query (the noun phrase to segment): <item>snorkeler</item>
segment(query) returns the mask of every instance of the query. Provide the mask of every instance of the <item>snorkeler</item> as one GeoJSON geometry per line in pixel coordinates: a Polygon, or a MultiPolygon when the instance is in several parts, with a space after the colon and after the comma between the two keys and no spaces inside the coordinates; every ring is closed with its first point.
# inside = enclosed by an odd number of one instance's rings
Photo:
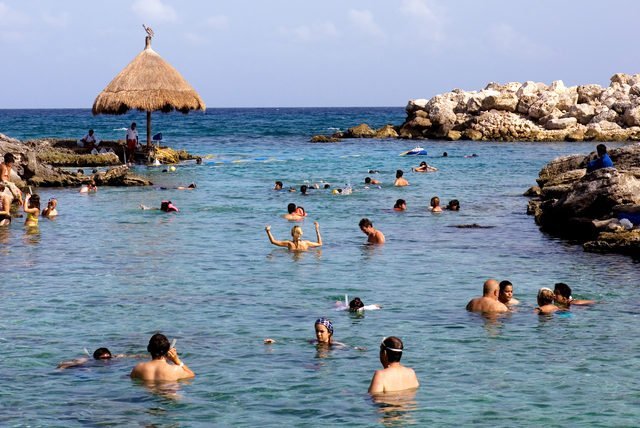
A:
{"type": "Polygon", "coordinates": [[[163,334],[157,333],[150,338],[147,350],[151,355],[152,360],[147,362],[141,362],[134,367],[131,372],[130,377],[147,381],[175,381],[180,379],[191,378],[195,377],[195,373],[186,366],[180,359],[175,348],[172,348],[167,338],[163,334]],[[167,360],[171,361],[174,364],[168,364],[167,360]]]}
{"type": "Polygon", "coordinates": [[[348,297],[349,296],[345,295],[345,302],[337,301],[335,304],[336,307],[335,310],[338,311],[348,310],[350,312],[361,312],[365,310],[377,310],[381,309],[381,306],[377,304],[365,305],[359,297],[356,297],[350,301],[348,301],[348,297]]]}
{"type": "Polygon", "coordinates": [[[413,369],[404,366],[400,364],[403,351],[403,344],[401,339],[397,337],[391,336],[383,339],[380,345],[380,352],[379,357],[384,369],[375,371],[368,390],[369,394],[377,394],[419,388],[419,382],[413,369]]]}
{"type": "Polygon", "coordinates": [[[292,240],[280,241],[276,240],[273,236],[270,229],[271,229],[270,225],[265,226],[265,230],[271,243],[274,245],[281,247],[286,247],[291,251],[305,251],[311,248],[322,246],[322,240],[319,229],[319,224],[316,220],[314,224],[317,238],[317,242],[310,241],[301,239],[303,232],[301,226],[294,226],[291,230],[292,240]]]}
{"type": "Polygon", "coordinates": [[[385,244],[385,238],[384,234],[380,231],[374,228],[372,222],[368,218],[364,218],[359,222],[359,226],[362,232],[368,236],[367,242],[370,244],[385,244]]]}
{"type": "Polygon", "coordinates": [[[513,297],[513,286],[511,282],[507,280],[504,280],[499,283],[499,291],[498,300],[506,305],[516,305],[521,302],[513,297]]]}
{"type": "Polygon", "coordinates": [[[499,289],[499,285],[497,281],[493,279],[488,279],[483,285],[483,296],[472,299],[466,306],[467,311],[473,312],[490,313],[496,313],[507,312],[508,310],[507,306],[498,300],[499,289]]]}
{"type": "Polygon", "coordinates": [[[161,204],[160,208],[146,206],[142,204],[139,205],[139,208],[143,210],[160,210],[164,212],[179,212],[179,209],[174,205],[173,205],[171,201],[166,201],[166,200],[161,202],[161,204]]]}

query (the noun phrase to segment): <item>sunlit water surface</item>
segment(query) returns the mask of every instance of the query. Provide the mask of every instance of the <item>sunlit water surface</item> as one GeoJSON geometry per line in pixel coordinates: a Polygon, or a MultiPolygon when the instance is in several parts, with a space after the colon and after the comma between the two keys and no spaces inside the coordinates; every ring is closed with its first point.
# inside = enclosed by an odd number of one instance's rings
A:
{"type": "MultiPolygon", "coordinates": [[[[2,316],[0,323],[0,424],[15,426],[143,425],[148,426],[376,426],[635,426],[640,418],[639,344],[640,270],[636,261],[625,256],[584,253],[581,247],[542,234],[526,212],[527,199],[520,195],[535,182],[540,167],[558,155],[593,151],[593,144],[491,143],[424,141],[429,157],[398,157],[415,144],[409,141],[352,140],[328,145],[307,143],[311,135],[366,122],[376,126],[403,122],[403,109],[290,109],[212,110],[205,115],[154,115],[154,131],[162,131],[167,144],[206,156],[204,165],[183,164],[170,174],[159,168],[136,167],[136,172],[152,179],[154,188],[100,188],[97,194],[85,195],[74,189],[37,189],[43,199],[58,197],[60,216],[54,221],[42,219],[38,234],[27,234],[18,219],[0,234],[2,316]],[[105,345],[116,353],[144,353],[149,336],[158,330],[177,340],[178,352],[198,376],[191,381],[151,390],[127,378],[136,360],[127,358],[59,372],[55,364],[105,345]],[[391,397],[375,403],[366,393],[373,371],[379,368],[378,345],[383,336],[401,336],[406,346],[402,362],[416,370],[422,386],[414,396],[391,397]],[[464,311],[467,300],[480,294],[483,280],[490,277],[511,280],[522,305],[514,312],[493,322],[464,311]],[[281,218],[289,201],[304,206],[310,216],[302,224],[307,239],[314,239],[312,221],[319,221],[325,244],[321,251],[293,254],[270,245],[263,228],[269,223],[277,239],[287,239],[292,225],[281,218]],[[574,296],[599,300],[597,306],[544,318],[533,314],[537,289],[562,281],[573,286],[574,296]],[[336,339],[348,345],[346,349],[318,350],[311,343],[314,320],[322,315],[333,319],[336,339]],[[310,196],[271,190],[276,179],[293,186],[324,181],[335,187],[353,184],[355,192],[347,197],[314,190],[310,196]],[[384,307],[360,317],[332,310],[345,293],[384,307]],[[366,216],[387,236],[387,244],[378,248],[366,247],[357,223],[366,216]],[[461,212],[432,215],[425,208],[434,194],[443,200],[460,199],[461,212]],[[157,207],[168,198],[182,210],[177,215],[137,209],[140,203],[157,207]],[[364,189],[362,183],[371,168],[378,170],[383,189],[364,189]],[[409,170],[423,159],[440,169],[436,174],[418,174],[409,170]],[[396,169],[403,169],[412,186],[402,189],[391,187],[396,169]],[[408,212],[398,214],[391,209],[397,198],[407,199],[408,212]],[[199,186],[195,191],[159,190],[193,182],[199,186]],[[452,226],[473,223],[492,228],[463,229],[452,226]],[[275,345],[263,345],[265,336],[276,339],[275,345]]],[[[143,114],[93,118],[87,110],[13,111],[0,111],[0,132],[23,139],[40,136],[81,137],[92,126],[101,138],[122,138],[122,129],[135,119],[144,130],[143,114]]]]}

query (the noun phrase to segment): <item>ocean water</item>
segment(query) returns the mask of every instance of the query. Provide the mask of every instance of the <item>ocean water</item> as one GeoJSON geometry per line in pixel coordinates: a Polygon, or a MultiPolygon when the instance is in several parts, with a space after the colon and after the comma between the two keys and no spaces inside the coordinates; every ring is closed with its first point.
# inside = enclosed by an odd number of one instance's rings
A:
{"type": "MultiPolygon", "coordinates": [[[[153,179],[154,188],[100,188],[96,194],[81,194],[75,189],[37,189],[43,202],[54,195],[59,201],[59,218],[42,220],[37,234],[25,232],[19,219],[0,233],[1,294],[0,345],[0,426],[301,426],[636,426],[640,417],[639,345],[640,271],[637,260],[625,256],[584,253],[580,246],[542,234],[526,211],[524,191],[534,183],[541,166],[558,155],[592,152],[593,143],[491,143],[424,141],[429,157],[398,157],[416,144],[409,141],[347,140],[338,144],[310,144],[309,137],[366,122],[376,126],[403,122],[403,108],[351,109],[216,109],[194,114],[154,114],[154,132],[163,132],[166,144],[205,156],[204,165],[184,164],[171,174],[159,168],[135,167],[137,172],[153,179]],[[193,380],[151,389],[130,380],[128,374],[138,360],[128,357],[59,372],[55,365],[105,345],[115,353],[144,354],[149,337],[158,330],[177,341],[177,351],[198,376],[193,380]],[[373,371],[380,368],[377,349],[382,336],[399,335],[406,345],[402,363],[415,369],[422,386],[415,394],[400,394],[373,401],[366,393],[373,371]],[[522,304],[509,315],[491,320],[464,311],[467,300],[480,294],[484,279],[510,279],[522,304]],[[263,228],[269,223],[276,238],[286,239],[293,224],[281,218],[289,201],[304,206],[310,216],[301,224],[308,239],[314,239],[313,221],[319,221],[325,247],[296,255],[269,244],[263,228]],[[597,305],[550,317],[533,315],[537,289],[557,282],[571,284],[574,297],[596,299],[597,305]],[[308,196],[271,190],[276,179],[288,186],[325,182],[335,187],[351,184],[355,193],[344,197],[316,190],[308,196]],[[314,338],[313,321],[323,315],[334,321],[335,339],[348,345],[343,349],[321,350],[308,342],[314,338]],[[332,308],[346,294],[384,307],[357,317],[332,308]],[[388,237],[384,247],[368,247],[357,223],[366,216],[388,237]],[[425,210],[434,194],[443,200],[460,199],[461,211],[434,215],[425,210]],[[137,209],[140,204],[155,206],[168,198],[182,210],[175,215],[137,209]],[[423,159],[440,169],[434,174],[417,174],[409,171],[423,159]],[[391,186],[396,169],[403,169],[411,186],[399,189],[391,186]],[[382,189],[364,189],[362,182],[368,174],[382,181],[382,189]],[[391,209],[397,198],[407,199],[408,211],[400,214],[391,209]],[[193,182],[199,186],[194,191],[160,190],[193,182]],[[490,228],[462,229],[453,226],[474,223],[490,228]],[[263,345],[265,337],[275,338],[277,344],[263,345]]],[[[144,130],[144,114],[93,117],[88,110],[0,110],[0,132],[22,139],[47,136],[80,138],[91,126],[102,139],[121,138],[132,119],[144,130]]]]}

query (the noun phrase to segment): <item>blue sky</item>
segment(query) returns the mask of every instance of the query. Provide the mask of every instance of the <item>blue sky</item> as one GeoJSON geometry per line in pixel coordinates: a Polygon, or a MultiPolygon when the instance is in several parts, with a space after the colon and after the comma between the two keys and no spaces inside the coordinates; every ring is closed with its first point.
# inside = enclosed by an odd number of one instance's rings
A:
{"type": "Polygon", "coordinates": [[[640,1],[611,1],[417,0],[268,0],[189,1],[165,0],[112,0],[108,2],[24,0],[0,0],[0,108],[90,108],[96,96],[144,47],[143,22],[154,29],[153,49],[177,68],[201,95],[209,107],[404,106],[410,98],[426,98],[456,88],[479,90],[489,82],[562,80],[568,85],[591,83],[608,85],[610,76],[617,72],[640,73],[640,57],[635,44],[640,40],[640,1]]]}

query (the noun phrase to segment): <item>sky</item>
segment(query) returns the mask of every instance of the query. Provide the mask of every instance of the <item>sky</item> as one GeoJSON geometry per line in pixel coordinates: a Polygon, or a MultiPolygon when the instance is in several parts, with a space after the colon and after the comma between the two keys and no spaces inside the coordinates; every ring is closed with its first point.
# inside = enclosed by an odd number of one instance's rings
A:
{"type": "Polygon", "coordinates": [[[282,107],[405,106],[409,99],[426,98],[454,89],[479,90],[491,82],[563,80],[566,85],[594,83],[606,86],[614,72],[640,73],[640,57],[635,44],[640,40],[640,2],[632,0],[582,1],[446,0],[207,0],[111,0],[105,3],[81,0],[0,0],[0,108],[90,108],[99,92],[144,48],[144,23],[156,33],[152,43],[154,50],[174,66],[200,94],[208,107],[282,107]]]}

